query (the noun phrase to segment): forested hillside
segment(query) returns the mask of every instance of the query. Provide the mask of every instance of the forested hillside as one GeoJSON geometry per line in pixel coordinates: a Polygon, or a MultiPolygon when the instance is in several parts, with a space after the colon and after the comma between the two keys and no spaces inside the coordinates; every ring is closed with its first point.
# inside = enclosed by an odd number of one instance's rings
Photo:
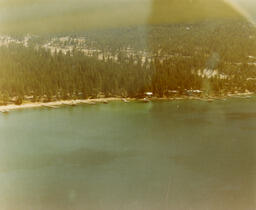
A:
{"type": "Polygon", "coordinates": [[[244,21],[205,21],[195,24],[181,24],[161,25],[141,26],[95,31],[91,31],[75,34],[58,34],[46,37],[34,36],[29,38],[15,37],[8,37],[7,42],[2,41],[0,49],[0,104],[19,103],[25,100],[34,101],[48,101],[64,99],[117,96],[124,97],[144,97],[144,92],[153,92],[155,97],[170,97],[174,95],[189,95],[194,94],[202,96],[224,95],[234,92],[256,91],[256,30],[252,25],[244,21]]]}

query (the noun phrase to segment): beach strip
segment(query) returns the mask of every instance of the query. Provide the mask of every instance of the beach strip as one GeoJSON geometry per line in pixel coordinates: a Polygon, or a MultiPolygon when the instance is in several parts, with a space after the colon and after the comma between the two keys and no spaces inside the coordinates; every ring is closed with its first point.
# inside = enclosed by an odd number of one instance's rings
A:
{"type": "Polygon", "coordinates": [[[100,98],[96,99],[88,99],[70,100],[65,100],[50,102],[44,102],[26,103],[19,105],[12,104],[1,106],[0,107],[0,112],[5,113],[9,112],[10,111],[22,109],[35,108],[43,107],[50,108],[57,108],[60,106],[72,106],[80,104],[90,104],[103,103],[107,103],[113,101],[121,101],[124,99],[120,98],[100,98]]]}

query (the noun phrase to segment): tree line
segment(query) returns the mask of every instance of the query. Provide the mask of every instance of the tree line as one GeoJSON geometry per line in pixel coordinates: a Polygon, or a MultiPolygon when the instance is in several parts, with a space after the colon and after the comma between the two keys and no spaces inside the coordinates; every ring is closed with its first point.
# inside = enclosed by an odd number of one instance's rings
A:
{"type": "MultiPolygon", "coordinates": [[[[194,25],[193,33],[187,32],[193,29],[188,28],[184,32],[184,26],[177,25],[172,27],[164,26],[156,26],[148,31],[148,44],[150,55],[142,62],[143,58],[139,55],[127,55],[122,53],[118,47],[113,51],[113,55],[118,53],[118,60],[114,60],[109,54],[103,55],[103,60],[99,60],[97,53],[90,58],[77,49],[65,54],[60,51],[53,54],[48,50],[41,47],[35,48],[33,43],[28,47],[18,44],[12,44],[0,47],[0,103],[5,104],[11,101],[20,104],[23,100],[40,101],[54,101],[52,100],[106,97],[127,97],[138,98],[145,97],[145,92],[151,92],[157,97],[168,97],[175,92],[177,94],[188,94],[187,90],[201,90],[204,95],[221,95],[233,92],[256,91],[255,81],[256,75],[256,67],[254,57],[248,57],[256,48],[256,44],[253,37],[253,29],[248,25],[239,23],[226,25],[220,24],[216,27],[212,25],[194,25]],[[200,74],[205,70],[218,71],[217,75],[209,76],[200,74]],[[204,35],[202,31],[211,31],[210,35],[204,35]],[[244,28],[244,32],[240,33],[239,28],[244,28]]],[[[109,45],[103,42],[102,47],[103,53],[109,45]]],[[[123,42],[119,41],[118,46],[123,42]]]]}

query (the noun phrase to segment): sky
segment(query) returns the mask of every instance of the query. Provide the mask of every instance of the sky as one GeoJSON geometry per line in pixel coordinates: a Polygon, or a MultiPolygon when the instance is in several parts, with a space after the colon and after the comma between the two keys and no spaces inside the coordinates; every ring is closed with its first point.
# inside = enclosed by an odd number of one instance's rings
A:
{"type": "Polygon", "coordinates": [[[239,16],[238,14],[242,14],[252,21],[254,16],[256,5],[256,0],[0,0],[0,33],[19,33],[49,33],[54,32],[77,31],[91,29],[115,27],[134,25],[138,25],[150,23],[157,24],[161,23],[186,22],[200,21],[209,18],[233,18],[239,16]]]}
{"type": "Polygon", "coordinates": [[[115,27],[137,23],[141,24],[145,23],[150,11],[150,0],[0,0],[0,31],[18,31],[43,32],[73,30],[75,31],[90,28],[115,27]]]}
{"type": "Polygon", "coordinates": [[[225,0],[226,2],[232,6],[240,13],[251,22],[254,24],[256,24],[256,1],[254,0],[225,0]]]}

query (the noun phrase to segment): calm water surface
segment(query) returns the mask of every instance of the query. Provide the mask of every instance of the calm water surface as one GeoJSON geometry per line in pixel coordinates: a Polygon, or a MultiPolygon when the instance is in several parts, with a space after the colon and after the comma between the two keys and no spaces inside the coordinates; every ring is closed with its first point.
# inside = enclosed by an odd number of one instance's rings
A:
{"type": "Polygon", "coordinates": [[[75,107],[63,107],[59,109],[32,109],[12,112],[6,115],[0,115],[0,210],[7,210],[256,210],[256,98],[250,99],[230,99],[226,101],[216,101],[211,103],[200,101],[182,101],[143,103],[128,103],[114,102],[109,104],[89,105],[83,105],[75,107]]]}

